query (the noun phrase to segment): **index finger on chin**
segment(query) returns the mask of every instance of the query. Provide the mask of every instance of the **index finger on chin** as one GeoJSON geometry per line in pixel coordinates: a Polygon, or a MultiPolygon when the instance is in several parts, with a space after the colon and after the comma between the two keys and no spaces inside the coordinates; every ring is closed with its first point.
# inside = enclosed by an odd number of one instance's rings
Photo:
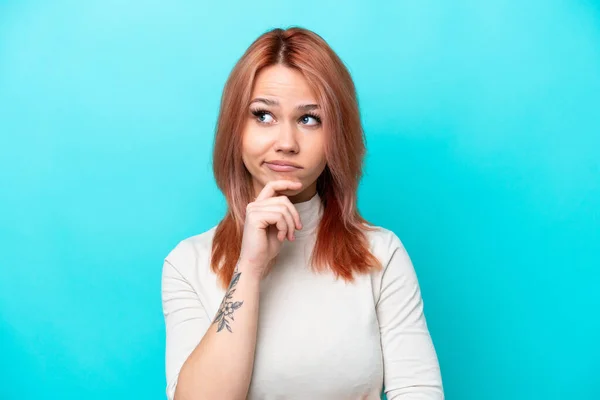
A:
{"type": "Polygon", "coordinates": [[[275,196],[279,192],[287,190],[296,190],[302,187],[301,183],[299,182],[288,180],[277,180],[268,182],[258,195],[255,201],[259,201],[275,196]]]}

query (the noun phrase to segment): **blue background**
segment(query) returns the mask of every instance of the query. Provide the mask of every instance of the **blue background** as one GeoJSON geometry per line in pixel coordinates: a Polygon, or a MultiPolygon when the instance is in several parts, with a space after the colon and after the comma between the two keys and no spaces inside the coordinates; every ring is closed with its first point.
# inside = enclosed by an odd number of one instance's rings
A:
{"type": "Polygon", "coordinates": [[[369,221],[394,230],[408,247],[421,283],[429,325],[440,359],[447,398],[461,400],[600,399],[600,3],[595,1],[442,1],[358,2],[304,1],[300,2],[84,1],[0,1],[0,368],[0,399],[164,399],[164,333],[160,297],[162,258],[182,239],[216,225],[226,208],[211,175],[211,147],[222,87],[232,67],[252,40],[269,28],[300,24],[321,34],[348,65],[357,85],[369,152],[359,195],[359,208],[369,221]]]}

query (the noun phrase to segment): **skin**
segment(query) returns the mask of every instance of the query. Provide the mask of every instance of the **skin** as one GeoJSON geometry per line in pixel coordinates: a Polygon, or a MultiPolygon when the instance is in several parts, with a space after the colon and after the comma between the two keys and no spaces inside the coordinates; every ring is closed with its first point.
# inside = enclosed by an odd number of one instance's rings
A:
{"type": "Polygon", "coordinates": [[[269,181],[284,179],[302,182],[302,189],[284,191],[279,193],[288,197],[292,203],[307,201],[316,193],[316,181],[326,166],[325,149],[325,133],[322,124],[313,117],[306,114],[307,111],[321,117],[319,106],[316,97],[302,74],[298,71],[282,65],[275,65],[263,69],[256,78],[247,120],[243,134],[242,155],[245,166],[252,176],[252,181],[256,197],[269,181]],[[303,168],[290,172],[276,172],[268,168],[264,161],[285,160],[298,164],[303,168]],[[257,116],[252,112],[265,111],[257,116]],[[259,99],[267,100],[267,104],[259,99]]]}
{"type": "Polygon", "coordinates": [[[294,241],[294,231],[302,228],[302,223],[293,203],[308,201],[316,192],[316,182],[326,165],[324,148],[325,134],[321,123],[307,112],[313,113],[320,117],[316,98],[301,73],[287,67],[277,65],[263,69],[256,78],[250,109],[244,111],[248,114],[243,133],[243,161],[251,175],[256,197],[247,207],[240,257],[231,282],[211,326],[183,365],[179,375],[175,396],[175,400],[224,399],[245,399],[250,385],[255,352],[260,298],[260,282],[268,271],[270,263],[279,252],[284,240],[294,241]],[[269,169],[265,161],[283,160],[297,164],[301,168],[291,171],[279,172],[269,169]]]}

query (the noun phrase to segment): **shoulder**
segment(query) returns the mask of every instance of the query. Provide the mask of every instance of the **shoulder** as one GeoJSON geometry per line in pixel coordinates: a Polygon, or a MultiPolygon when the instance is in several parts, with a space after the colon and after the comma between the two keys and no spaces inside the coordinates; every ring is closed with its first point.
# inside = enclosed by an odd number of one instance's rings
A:
{"type": "Polygon", "coordinates": [[[373,295],[377,302],[379,302],[382,291],[386,288],[393,291],[398,291],[400,287],[399,284],[404,287],[418,287],[418,282],[415,269],[411,259],[403,243],[398,236],[391,230],[376,226],[370,226],[371,230],[367,231],[372,253],[381,262],[382,268],[372,272],[371,276],[373,287],[373,295]]]}
{"type": "Polygon", "coordinates": [[[211,255],[212,245],[213,239],[217,226],[215,226],[206,231],[183,239],[177,243],[173,249],[169,251],[164,260],[176,268],[185,268],[186,265],[196,264],[197,260],[202,259],[211,255]]]}
{"type": "Polygon", "coordinates": [[[216,274],[212,271],[211,264],[212,244],[217,225],[202,233],[187,237],[178,242],[170,252],[165,256],[162,271],[163,292],[177,292],[193,290],[199,297],[202,301],[209,301],[208,299],[221,296],[216,274]]]}
{"type": "Polygon", "coordinates": [[[368,225],[368,230],[364,230],[373,251],[377,251],[391,254],[398,249],[404,249],[404,245],[396,233],[389,229],[380,226],[368,225]]]}
{"type": "Polygon", "coordinates": [[[378,258],[384,268],[384,272],[388,267],[393,257],[405,266],[412,267],[411,261],[403,242],[395,232],[389,229],[379,226],[368,225],[368,230],[365,231],[366,235],[367,236],[372,254],[378,258]]]}

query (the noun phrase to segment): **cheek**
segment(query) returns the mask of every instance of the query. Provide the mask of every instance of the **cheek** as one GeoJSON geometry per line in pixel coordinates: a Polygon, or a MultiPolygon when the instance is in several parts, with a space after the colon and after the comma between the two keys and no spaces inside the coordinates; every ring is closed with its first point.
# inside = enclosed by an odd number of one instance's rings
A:
{"type": "Polygon", "coordinates": [[[258,134],[254,129],[250,128],[245,128],[242,139],[242,153],[244,161],[249,162],[253,162],[255,158],[260,156],[264,154],[267,144],[263,135],[258,134]]]}
{"type": "Polygon", "coordinates": [[[307,144],[308,145],[305,150],[308,157],[309,163],[315,171],[315,173],[320,173],[325,166],[326,162],[325,147],[324,141],[322,137],[319,137],[307,144]]]}

